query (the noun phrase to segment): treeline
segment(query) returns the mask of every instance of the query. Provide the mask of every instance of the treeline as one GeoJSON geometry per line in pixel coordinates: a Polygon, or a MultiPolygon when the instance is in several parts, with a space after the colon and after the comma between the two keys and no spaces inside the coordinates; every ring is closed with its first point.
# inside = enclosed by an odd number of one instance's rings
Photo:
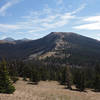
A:
{"type": "Polygon", "coordinates": [[[41,61],[37,60],[33,60],[35,61],[22,62],[18,62],[16,61],[8,63],[8,65],[9,71],[11,76],[15,76],[15,74],[18,76],[23,77],[24,80],[26,80],[26,78],[29,78],[31,82],[37,83],[41,80],[45,81],[46,80],[53,80],[57,81],[61,84],[66,85],[66,88],[72,89],[72,85],[75,85],[78,90],[80,91],[84,91],[86,87],[87,88],[91,88],[95,90],[96,91],[100,91],[100,65],[98,64],[97,64],[93,66],[75,66],[74,64],[74,66],[67,64],[62,65],[58,64],[59,65],[55,64],[45,63],[41,61]]]}
{"type": "MultiPolygon", "coordinates": [[[[61,65],[59,64],[55,64],[45,63],[42,61],[36,60],[32,60],[34,61],[21,62],[23,61],[7,61],[6,64],[5,63],[7,69],[6,70],[10,73],[6,75],[10,76],[10,79],[13,81],[9,81],[15,83],[18,79],[18,77],[23,77],[23,80],[27,80],[28,77],[31,83],[32,81],[32,84],[38,84],[38,82],[42,80],[44,81],[49,80],[49,81],[51,80],[58,81],[60,84],[65,85],[66,88],[73,90],[72,85],[75,85],[76,89],[80,91],[85,91],[86,88],[90,88],[94,90],[95,91],[100,91],[100,65],[98,64],[97,64],[94,66],[77,66],[73,65],[75,66],[68,64],[61,65]]],[[[0,77],[2,77],[0,81],[0,82],[3,81],[3,77],[0,71],[0,77]]],[[[4,65],[0,64],[1,67],[0,68],[1,69],[4,67],[2,66],[4,65]]],[[[10,84],[12,85],[11,82],[10,84]]],[[[0,92],[2,92],[1,90],[0,92]]]]}

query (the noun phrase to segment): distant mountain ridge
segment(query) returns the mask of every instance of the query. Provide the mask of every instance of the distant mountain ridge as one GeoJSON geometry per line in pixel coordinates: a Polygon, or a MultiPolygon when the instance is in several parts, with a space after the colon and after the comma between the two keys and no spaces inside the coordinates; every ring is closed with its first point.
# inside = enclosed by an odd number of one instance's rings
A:
{"type": "Polygon", "coordinates": [[[30,41],[30,39],[25,38],[16,40],[10,37],[7,37],[7,38],[0,40],[0,43],[10,43],[14,44],[24,42],[30,41]]]}
{"type": "Polygon", "coordinates": [[[10,37],[6,37],[8,38],[3,39],[4,41],[9,42],[16,41],[12,38],[10,37]]]}
{"type": "Polygon", "coordinates": [[[95,61],[99,61],[100,57],[100,41],[83,36],[72,32],[51,32],[50,34],[42,38],[36,40],[26,41],[28,42],[24,41],[19,43],[14,44],[8,43],[4,43],[0,44],[0,55],[1,59],[3,57],[10,59],[19,59],[26,60],[24,59],[31,60],[37,57],[40,59],[45,59],[47,57],[64,57],[64,54],[61,52],[60,52],[64,47],[66,50],[67,54],[67,58],[73,61],[77,62],[82,60],[82,61],[91,62],[95,59],[95,61]],[[81,57],[81,60],[80,59],[81,57]]]}

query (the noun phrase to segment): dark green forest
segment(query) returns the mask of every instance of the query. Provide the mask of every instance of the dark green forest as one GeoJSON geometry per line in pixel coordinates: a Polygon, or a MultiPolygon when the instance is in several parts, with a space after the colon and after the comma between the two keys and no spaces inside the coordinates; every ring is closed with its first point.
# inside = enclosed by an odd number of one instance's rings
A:
{"type": "Polygon", "coordinates": [[[57,59],[48,59],[48,58],[45,60],[35,60],[35,59],[31,61],[20,61],[16,60],[12,61],[1,61],[0,66],[0,93],[13,93],[15,90],[13,83],[17,84],[16,83],[16,82],[18,79],[18,77],[22,77],[24,81],[27,81],[27,78],[29,78],[29,82],[33,84],[38,84],[38,82],[42,80],[44,81],[48,80],[49,81],[58,81],[60,85],[61,84],[66,86],[64,87],[67,89],[73,90],[72,85],[75,85],[76,89],[76,90],[81,91],[85,91],[86,88],[91,88],[93,91],[98,92],[100,91],[100,64],[96,64],[96,63],[90,66],[89,64],[78,65],[74,65],[67,63],[69,62],[63,63],[61,64],[57,63],[58,61],[60,62],[64,62],[66,61],[61,61],[57,59]],[[57,62],[55,63],[56,60],[57,62]],[[47,61],[48,60],[50,61],[47,61]],[[51,62],[53,63],[50,63],[51,62]]]}

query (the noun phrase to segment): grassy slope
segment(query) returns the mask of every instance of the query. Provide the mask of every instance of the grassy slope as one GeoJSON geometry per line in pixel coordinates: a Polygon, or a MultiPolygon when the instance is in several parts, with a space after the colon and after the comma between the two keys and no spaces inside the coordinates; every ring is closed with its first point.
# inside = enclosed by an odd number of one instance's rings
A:
{"type": "Polygon", "coordinates": [[[21,80],[19,81],[15,84],[16,90],[16,92],[15,93],[10,95],[6,94],[0,94],[0,100],[100,100],[100,93],[91,92],[90,90],[87,90],[87,92],[85,92],[71,91],[63,88],[65,87],[58,84],[58,83],[53,81],[49,82],[48,81],[44,82],[42,81],[37,85],[26,84],[28,83],[26,82],[24,82],[21,80]]]}

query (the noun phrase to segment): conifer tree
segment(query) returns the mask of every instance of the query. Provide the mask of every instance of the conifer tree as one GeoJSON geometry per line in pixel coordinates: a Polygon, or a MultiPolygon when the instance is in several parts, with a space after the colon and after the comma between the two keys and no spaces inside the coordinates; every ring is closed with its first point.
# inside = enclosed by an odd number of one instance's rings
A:
{"type": "Polygon", "coordinates": [[[31,73],[30,80],[30,81],[36,83],[34,84],[38,84],[39,80],[40,82],[40,77],[38,71],[34,69],[33,69],[31,73]]]}
{"type": "Polygon", "coordinates": [[[61,77],[61,84],[63,85],[67,85],[68,90],[69,89],[73,89],[71,87],[73,79],[72,81],[72,74],[71,74],[69,65],[67,65],[63,70],[61,75],[63,75],[59,77],[61,77]]]}
{"type": "Polygon", "coordinates": [[[15,91],[15,87],[12,85],[12,82],[9,76],[9,74],[6,67],[6,63],[7,62],[3,61],[2,62],[0,65],[0,93],[8,93],[9,94],[14,92],[15,91]]]}
{"type": "Polygon", "coordinates": [[[100,75],[96,74],[94,79],[94,83],[93,86],[95,90],[96,91],[100,91],[100,75]]]}
{"type": "Polygon", "coordinates": [[[75,82],[76,88],[80,90],[80,91],[84,91],[85,89],[85,76],[83,71],[81,70],[82,71],[78,71],[75,78],[75,82]]]}
{"type": "Polygon", "coordinates": [[[93,86],[95,90],[96,91],[100,91],[100,66],[98,64],[95,68],[95,72],[94,79],[93,86]]]}
{"type": "Polygon", "coordinates": [[[66,76],[67,72],[66,68],[63,68],[62,71],[60,78],[61,76],[60,80],[61,78],[61,82],[59,82],[63,85],[67,85],[66,84],[67,79],[66,81],[67,78],[67,74],[66,76]]]}
{"type": "Polygon", "coordinates": [[[67,80],[66,78],[67,83],[67,87],[68,89],[72,89],[71,84],[72,86],[72,76],[69,65],[68,64],[66,68],[67,74],[66,72],[67,80]]]}

